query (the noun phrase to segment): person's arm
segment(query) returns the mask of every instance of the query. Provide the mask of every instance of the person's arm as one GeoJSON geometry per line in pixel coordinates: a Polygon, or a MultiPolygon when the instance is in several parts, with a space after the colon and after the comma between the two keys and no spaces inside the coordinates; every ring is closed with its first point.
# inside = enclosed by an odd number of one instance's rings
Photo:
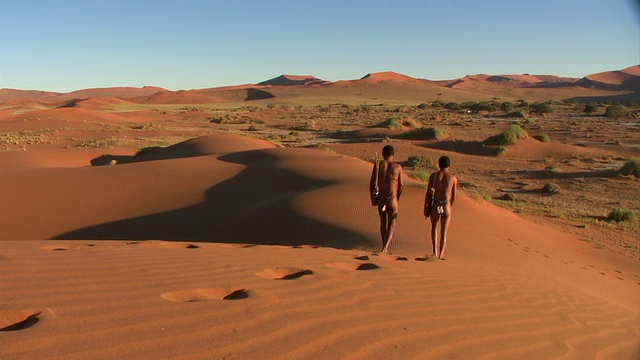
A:
{"type": "Polygon", "coordinates": [[[425,218],[430,216],[431,214],[431,209],[429,209],[429,204],[431,203],[432,199],[431,200],[432,194],[431,189],[433,186],[434,179],[435,173],[432,173],[429,178],[427,190],[425,196],[425,200],[423,210],[425,218]]]}
{"type": "Polygon", "coordinates": [[[369,193],[372,204],[374,203],[373,192],[374,192],[376,177],[377,176],[376,172],[377,164],[374,163],[371,176],[369,189],[369,193]]]}
{"type": "Polygon", "coordinates": [[[457,178],[455,177],[454,176],[451,191],[450,205],[452,206],[455,200],[456,196],[457,182],[457,178]]]}
{"type": "Polygon", "coordinates": [[[398,165],[399,169],[398,182],[397,199],[399,200],[403,190],[403,175],[402,166],[400,165],[398,165]]]}

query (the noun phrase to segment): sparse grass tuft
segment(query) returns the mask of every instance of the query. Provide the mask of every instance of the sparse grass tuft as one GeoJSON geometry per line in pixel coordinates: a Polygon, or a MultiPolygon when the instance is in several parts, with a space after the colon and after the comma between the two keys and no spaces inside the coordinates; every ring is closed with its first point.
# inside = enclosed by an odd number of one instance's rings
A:
{"type": "Polygon", "coordinates": [[[539,141],[547,143],[550,142],[550,137],[545,133],[541,133],[533,137],[539,141]]]}
{"type": "Polygon", "coordinates": [[[428,182],[430,174],[427,171],[423,170],[415,170],[413,171],[408,171],[407,173],[412,177],[423,182],[428,182]]]}

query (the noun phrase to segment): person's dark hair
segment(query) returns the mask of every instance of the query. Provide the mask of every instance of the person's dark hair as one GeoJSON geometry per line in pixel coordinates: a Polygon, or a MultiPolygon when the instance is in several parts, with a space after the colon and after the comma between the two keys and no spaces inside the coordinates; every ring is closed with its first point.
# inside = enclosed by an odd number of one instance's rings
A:
{"type": "Polygon", "coordinates": [[[438,162],[439,164],[440,169],[444,169],[450,166],[450,158],[446,156],[441,156],[443,157],[440,157],[438,162]]]}
{"type": "Polygon", "coordinates": [[[382,150],[382,154],[384,158],[387,158],[393,155],[394,155],[395,150],[394,150],[393,146],[389,145],[385,145],[382,150]]]}

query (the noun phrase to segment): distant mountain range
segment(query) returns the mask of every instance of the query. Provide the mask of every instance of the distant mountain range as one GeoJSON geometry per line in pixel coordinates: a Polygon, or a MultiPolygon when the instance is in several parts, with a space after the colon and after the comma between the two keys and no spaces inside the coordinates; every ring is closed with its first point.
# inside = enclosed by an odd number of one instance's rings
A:
{"type": "Polygon", "coordinates": [[[137,87],[111,87],[80,90],[64,93],[30,90],[0,89],[0,102],[40,101],[50,103],[76,103],[91,98],[115,98],[136,103],[161,104],[189,104],[250,101],[279,98],[285,100],[300,97],[309,97],[324,101],[345,97],[366,102],[373,100],[410,101],[431,100],[435,97],[454,101],[497,97],[504,98],[521,98],[535,100],[553,100],[575,99],[582,101],[599,100],[640,101],[640,64],[620,70],[591,74],[581,78],[562,77],[554,75],[532,75],[528,74],[488,75],[482,74],[470,75],[457,79],[434,81],[412,77],[390,71],[367,74],[359,79],[352,80],[326,81],[311,75],[283,75],[254,84],[201,89],[173,91],[153,86],[137,87]]]}

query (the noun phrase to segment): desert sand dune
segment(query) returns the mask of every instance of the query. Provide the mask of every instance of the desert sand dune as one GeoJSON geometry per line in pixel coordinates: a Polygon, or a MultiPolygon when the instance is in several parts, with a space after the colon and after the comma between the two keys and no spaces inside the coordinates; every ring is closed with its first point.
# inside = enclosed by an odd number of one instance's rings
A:
{"type": "MultiPolygon", "coordinates": [[[[377,210],[369,204],[368,185],[372,164],[366,161],[381,151],[382,142],[363,142],[381,129],[344,132],[357,143],[330,144],[338,153],[306,148],[283,148],[262,140],[233,135],[204,136],[136,154],[135,148],[95,149],[61,149],[50,143],[29,151],[0,153],[0,328],[16,331],[0,331],[0,359],[66,359],[161,358],[194,359],[228,358],[247,359],[492,358],[637,359],[640,354],[640,270],[636,259],[594,247],[570,231],[560,230],[467,195],[462,187],[456,200],[445,262],[430,257],[429,221],[423,217],[424,184],[406,176],[397,229],[388,254],[381,254],[377,210]]],[[[509,148],[505,155],[483,154],[479,140],[394,142],[398,154],[451,155],[454,164],[502,163],[505,169],[530,158],[543,168],[543,158],[614,156],[603,150],[527,139],[509,148]]],[[[111,106],[112,98],[79,101],[72,107],[9,116],[2,129],[48,126],[71,120],[83,132],[83,117],[109,125],[139,119],[140,113],[154,122],[159,112],[104,113],[95,109],[111,106]]],[[[347,93],[376,98],[381,84],[403,79],[399,74],[371,74],[381,83],[309,86],[305,89],[318,95],[347,93]]],[[[422,89],[415,99],[429,93],[460,94],[457,90],[412,80],[396,88],[406,92],[422,89]]],[[[219,90],[158,94],[161,101],[214,100],[219,90]]],[[[298,91],[298,87],[268,87],[279,100],[298,91]]],[[[535,167],[512,172],[526,179],[542,172],[535,167]]],[[[244,99],[247,87],[225,96],[244,99]]],[[[565,173],[561,176],[586,176],[581,173],[565,173]]]]}

